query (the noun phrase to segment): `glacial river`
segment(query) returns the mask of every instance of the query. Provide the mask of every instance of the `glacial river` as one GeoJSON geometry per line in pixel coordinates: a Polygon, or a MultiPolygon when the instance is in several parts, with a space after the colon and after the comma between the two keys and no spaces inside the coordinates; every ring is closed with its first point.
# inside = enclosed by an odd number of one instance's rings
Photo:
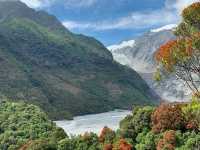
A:
{"type": "Polygon", "coordinates": [[[119,127],[119,123],[123,118],[129,114],[131,114],[131,112],[126,110],[117,110],[108,112],[105,113],[97,114],[80,116],[74,117],[74,120],[70,120],[56,121],[55,122],[59,127],[63,128],[68,135],[77,135],[82,134],[86,132],[93,132],[99,134],[101,130],[104,126],[106,126],[114,130],[118,129],[119,127]]]}

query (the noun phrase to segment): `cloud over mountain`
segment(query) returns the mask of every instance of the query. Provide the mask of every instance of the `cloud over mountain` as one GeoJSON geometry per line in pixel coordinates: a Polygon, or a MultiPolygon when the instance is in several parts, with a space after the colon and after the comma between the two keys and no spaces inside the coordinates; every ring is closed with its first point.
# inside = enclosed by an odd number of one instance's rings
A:
{"type": "Polygon", "coordinates": [[[46,0],[20,0],[25,3],[30,7],[37,9],[41,9],[47,11],[52,14],[59,18],[65,27],[66,27],[74,32],[84,34],[95,37],[100,40],[106,45],[110,45],[121,41],[125,39],[129,39],[137,35],[140,35],[145,32],[153,28],[157,28],[169,24],[177,24],[181,21],[180,13],[182,9],[193,2],[195,2],[198,0],[108,0],[46,0]]]}
{"type": "Polygon", "coordinates": [[[63,0],[59,1],[53,0],[19,0],[27,4],[29,7],[36,8],[49,7],[56,3],[61,2],[66,6],[64,7],[87,7],[92,5],[96,3],[95,2],[99,1],[97,0],[63,0]]]}
{"type": "MultiPolygon", "coordinates": [[[[122,16],[117,18],[105,20],[100,20],[92,22],[92,21],[86,22],[81,21],[67,20],[63,21],[63,23],[67,28],[74,29],[87,29],[100,30],[121,29],[142,28],[150,27],[154,25],[162,25],[179,22],[178,21],[180,20],[179,14],[183,8],[194,2],[199,1],[197,0],[166,0],[165,3],[164,7],[156,10],[138,11],[134,11],[128,15],[122,16]]],[[[20,0],[25,3],[30,7],[35,8],[37,8],[50,7],[58,3],[63,3],[63,5],[67,8],[81,8],[88,7],[94,5],[98,5],[100,2],[100,0],[62,0],[58,1],[54,0],[20,0]]],[[[113,6],[118,4],[115,3],[123,3],[120,1],[113,1],[113,6]]]]}
{"type": "Polygon", "coordinates": [[[154,25],[164,25],[174,23],[176,23],[180,21],[180,13],[185,7],[194,2],[199,1],[197,0],[175,0],[177,1],[171,0],[166,0],[165,5],[163,8],[156,10],[146,11],[142,11],[132,12],[130,15],[121,17],[113,20],[103,20],[96,22],[82,22],[70,20],[66,20],[62,23],[68,28],[73,29],[77,28],[82,29],[104,30],[117,29],[124,29],[139,28],[143,28],[150,27],[154,25]]]}

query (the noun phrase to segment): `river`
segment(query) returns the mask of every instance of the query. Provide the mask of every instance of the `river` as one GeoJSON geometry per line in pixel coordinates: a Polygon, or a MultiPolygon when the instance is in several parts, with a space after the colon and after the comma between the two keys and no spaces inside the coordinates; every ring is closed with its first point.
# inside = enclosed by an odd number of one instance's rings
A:
{"type": "Polygon", "coordinates": [[[116,111],[112,111],[104,113],[88,115],[74,117],[74,120],[70,120],[56,121],[55,122],[59,127],[63,128],[68,135],[77,135],[82,134],[86,132],[93,132],[99,134],[104,126],[106,126],[114,130],[117,130],[119,127],[119,123],[123,118],[129,114],[131,114],[131,112],[126,110],[114,110],[116,111]]]}

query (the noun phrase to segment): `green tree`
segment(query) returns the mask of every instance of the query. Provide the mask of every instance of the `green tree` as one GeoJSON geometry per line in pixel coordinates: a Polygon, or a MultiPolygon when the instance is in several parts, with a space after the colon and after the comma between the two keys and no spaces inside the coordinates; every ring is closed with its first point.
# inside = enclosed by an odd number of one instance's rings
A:
{"type": "MultiPolygon", "coordinates": [[[[45,113],[44,113],[36,106],[23,103],[4,102],[0,102],[0,149],[7,150],[14,150],[18,149],[24,145],[25,145],[31,141],[41,146],[51,146],[55,144],[60,140],[67,137],[67,136],[62,129],[56,127],[55,123],[49,120],[45,113]]],[[[35,144],[32,144],[34,148],[35,149],[36,149],[35,144]]]]}
{"type": "Polygon", "coordinates": [[[137,135],[143,131],[144,130],[150,130],[151,126],[151,115],[153,112],[154,108],[149,106],[145,106],[147,107],[135,107],[133,110],[133,114],[128,116],[123,120],[120,123],[120,132],[122,137],[125,138],[129,138],[136,139],[137,135]]]}
{"type": "Polygon", "coordinates": [[[150,131],[150,133],[147,129],[145,132],[145,130],[141,133],[139,133],[136,139],[137,143],[135,147],[136,147],[136,150],[156,150],[156,140],[158,137],[158,135],[157,135],[150,131]]]}

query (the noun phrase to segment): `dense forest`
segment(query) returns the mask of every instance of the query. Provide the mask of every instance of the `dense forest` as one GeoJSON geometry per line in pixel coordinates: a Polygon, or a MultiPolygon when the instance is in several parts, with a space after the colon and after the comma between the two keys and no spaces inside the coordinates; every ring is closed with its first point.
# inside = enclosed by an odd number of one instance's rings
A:
{"type": "Polygon", "coordinates": [[[97,135],[93,133],[86,133],[82,135],[69,137],[63,130],[57,127],[53,122],[49,120],[45,113],[36,106],[22,102],[16,103],[2,100],[0,104],[0,149],[5,150],[200,150],[200,96],[197,83],[200,68],[198,64],[200,56],[200,3],[194,3],[183,11],[182,15],[183,17],[182,23],[176,28],[177,39],[164,44],[156,53],[155,57],[161,69],[155,74],[155,79],[160,80],[166,75],[170,73],[176,75],[192,89],[193,95],[190,102],[180,103],[164,103],[159,106],[133,106],[132,114],[123,119],[120,123],[120,127],[116,132],[106,127],[103,128],[100,135],[97,135]]]}
{"type": "Polygon", "coordinates": [[[1,102],[0,107],[0,149],[5,150],[79,150],[151,150],[199,150],[200,146],[200,117],[199,119],[200,111],[200,102],[195,100],[188,104],[163,104],[156,108],[148,106],[144,107],[135,107],[131,115],[128,116],[120,122],[120,129],[114,131],[106,127],[103,128],[100,135],[92,133],[87,133],[77,136],[68,137],[62,129],[57,127],[53,122],[48,120],[46,115],[36,106],[23,103],[1,102]]]}

